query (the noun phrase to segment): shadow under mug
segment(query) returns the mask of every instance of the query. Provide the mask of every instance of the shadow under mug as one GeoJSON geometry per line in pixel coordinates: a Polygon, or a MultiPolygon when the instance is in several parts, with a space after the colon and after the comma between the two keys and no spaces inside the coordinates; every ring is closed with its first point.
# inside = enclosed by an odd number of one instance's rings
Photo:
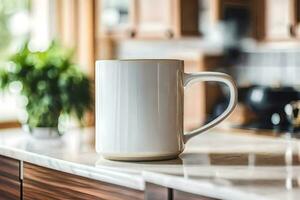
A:
{"type": "Polygon", "coordinates": [[[101,154],[104,158],[115,160],[127,160],[131,161],[144,160],[158,160],[176,158],[184,149],[184,144],[193,137],[209,129],[224,120],[233,110],[237,101],[237,89],[231,77],[224,73],[212,72],[184,73],[184,62],[180,60],[158,59],[144,59],[142,60],[103,60],[96,62],[96,151],[101,154]],[[225,83],[229,87],[230,95],[230,100],[227,109],[219,116],[209,123],[191,132],[184,133],[183,126],[183,114],[184,88],[190,84],[200,81],[213,81],[225,83]]]}

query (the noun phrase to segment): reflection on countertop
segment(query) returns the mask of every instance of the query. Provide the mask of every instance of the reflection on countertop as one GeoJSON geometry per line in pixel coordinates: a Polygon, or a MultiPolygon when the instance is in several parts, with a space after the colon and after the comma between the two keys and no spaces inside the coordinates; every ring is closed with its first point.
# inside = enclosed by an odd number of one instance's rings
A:
{"type": "Polygon", "coordinates": [[[300,199],[300,141],[289,137],[276,137],[252,135],[237,131],[215,129],[198,136],[187,144],[185,150],[178,159],[165,161],[147,162],[122,162],[105,160],[95,152],[93,141],[93,129],[72,130],[67,133],[59,140],[49,140],[45,141],[33,139],[18,129],[0,131],[0,155],[7,156],[42,166],[102,181],[141,190],[145,188],[145,181],[187,192],[215,198],[228,199],[300,199]]]}

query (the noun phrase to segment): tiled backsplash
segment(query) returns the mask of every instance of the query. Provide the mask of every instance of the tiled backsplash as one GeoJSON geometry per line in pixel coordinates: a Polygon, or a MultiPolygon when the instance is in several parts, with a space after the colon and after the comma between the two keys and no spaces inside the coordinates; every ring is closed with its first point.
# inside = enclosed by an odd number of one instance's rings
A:
{"type": "Polygon", "coordinates": [[[264,85],[278,86],[282,85],[300,87],[300,51],[280,51],[276,52],[272,51],[273,52],[248,52],[244,54],[242,61],[231,69],[229,71],[235,78],[239,85],[257,84],[264,85]]]}

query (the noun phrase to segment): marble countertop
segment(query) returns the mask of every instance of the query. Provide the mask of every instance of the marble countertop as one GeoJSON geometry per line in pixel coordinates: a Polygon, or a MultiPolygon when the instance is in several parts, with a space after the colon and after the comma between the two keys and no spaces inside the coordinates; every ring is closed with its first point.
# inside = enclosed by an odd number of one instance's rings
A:
{"type": "Polygon", "coordinates": [[[145,181],[187,192],[215,198],[230,199],[300,199],[300,141],[286,137],[273,137],[248,134],[242,131],[229,131],[215,129],[194,138],[187,143],[185,150],[178,159],[165,161],[151,162],[119,162],[106,160],[95,153],[93,141],[93,129],[71,130],[58,140],[37,140],[24,133],[19,129],[0,130],[0,155],[6,156],[41,166],[93,179],[139,190],[145,190],[145,181]]]}

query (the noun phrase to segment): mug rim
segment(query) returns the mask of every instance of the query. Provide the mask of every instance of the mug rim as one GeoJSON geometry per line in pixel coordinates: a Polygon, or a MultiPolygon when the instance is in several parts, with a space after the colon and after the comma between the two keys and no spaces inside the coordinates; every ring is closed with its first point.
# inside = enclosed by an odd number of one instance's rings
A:
{"type": "Polygon", "coordinates": [[[96,60],[96,63],[113,62],[152,62],[154,61],[158,62],[156,61],[165,62],[184,62],[183,60],[177,59],[105,59],[101,60],[96,60]]]}

